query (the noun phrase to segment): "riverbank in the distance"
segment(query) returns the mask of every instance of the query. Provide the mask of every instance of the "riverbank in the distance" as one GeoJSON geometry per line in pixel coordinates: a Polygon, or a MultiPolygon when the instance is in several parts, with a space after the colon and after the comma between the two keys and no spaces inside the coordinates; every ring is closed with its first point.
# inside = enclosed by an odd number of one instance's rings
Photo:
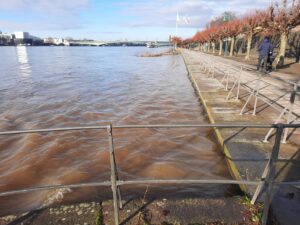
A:
{"type": "Polygon", "coordinates": [[[146,47],[146,45],[144,44],[118,44],[100,45],[80,45],[82,44],[74,45],[49,45],[43,44],[45,45],[0,45],[0,47],[146,47]]]}
{"type": "Polygon", "coordinates": [[[42,43],[44,42],[34,43],[25,43],[19,44],[15,43],[5,44],[0,44],[0,47],[11,46],[24,46],[28,47],[35,46],[51,46],[74,47],[83,46],[98,47],[149,47],[149,43],[152,43],[151,48],[170,47],[172,46],[172,44],[168,42],[162,42],[164,41],[158,42],[137,41],[130,42],[132,41],[115,41],[111,42],[91,41],[75,41],[71,42],[71,41],[66,44],[67,43],[58,43],[48,42],[42,43]]]}

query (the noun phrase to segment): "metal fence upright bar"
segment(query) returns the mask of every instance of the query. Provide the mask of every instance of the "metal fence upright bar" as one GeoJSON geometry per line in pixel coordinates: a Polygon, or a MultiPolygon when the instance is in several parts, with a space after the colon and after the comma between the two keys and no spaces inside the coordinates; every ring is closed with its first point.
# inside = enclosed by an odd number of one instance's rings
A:
{"type": "MultiPolygon", "coordinates": [[[[297,88],[295,85],[294,90],[295,91],[292,91],[290,99],[290,104],[288,113],[287,118],[287,124],[290,124],[291,123],[293,114],[295,101],[297,92],[297,88]]],[[[284,131],[284,135],[283,138],[282,143],[286,143],[287,138],[289,129],[287,127],[284,131]]]]}
{"type": "Polygon", "coordinates": [[[111,187],[113,194],[114,215],[114,219],[115,225],[119,225],[119,215],[118,196],[117,188],[116,173],[116,167],[114,151],[113,137],[112,130],[112,125],[108,125],[107,127],[109,146],[110,161],[111,177],[111,187]]]}
{"type": "MultiPolygon", "coordinates": [[[[293,118],[294,108],[297,91],[297,86],[295,86],[293,91],[291,93],[289,106],[284,108],[277,119],[276,118],[275,124],[279,123],[280,119],[281,121],[285,115],[286,114],[287,114],[286,123],[289,124],[293,122],[293,118]]],[[[286,143],[288,135],[289,128],[285,128],[283,137],[282,142],[282,143],[286,143]]],[[[271,128],[266,135],[263,141],[264,142],[268,142],[268,140],[271,135],[274,128],[271,128]]]]}
{"type": "Polygon", "coordinates": [[[240,99],[239,98],[240,91],[241,81],[241,76],[243,72],[243,68],[241,65],[241,72],[239,73],[238,80],[238,84],[237,91],[236,100],[240,99]]]}
{"type": "MultiPolygon", "coordinates": [[[[241,75],[240,72],[238,76],[234,76],[235,78],[235,80],[232,87],[230,89],[228,94],[226,98],[226,100],[229,100],[236,86],[237,86],[237,92],[235,98],[237,100],[239,99],[240,87],[240,77],[241,75]]],[[[242,71],[242,66],[241,68],[241,73],[242,71]]],[[[237,73],[239,72],[238,70],[237,73]]]]}
{"type": "Polygon", "coordinates": [[[230,74],[231,70],[229,73],[229,69],[226,77],[226,85],[225,90],[228,91],[229,79],[230,74]]]}
{"type": "Polygon", "coordinates": [[[254,99],[254,103],[252,115],[254,116],[256,115],[257,105],[258,100],[260,93],[260,88],[261,84],[260,86],[262,79],[262,74],[260,73],[257,80],[256,79],[256,83],[249,96],[245,103],[240,112],[240,115],[243,115],[243,113],[246,107],[250,101],[253,96],[254,99]]]}
{"type": "MultiPolygon", "coordinates": [[[[120,187],[121,186],[117,185],[117,193],[119,201],[119,208],[122,209],[123,207],[123,205],[122,200],[120,187]]],[[[116,178],[118,184],[119,179],[117,167],[116,162],[116,160],[114,160],[115,164],[116,172],[116,178]]]]}
{"type": "Polygon", "coordinates": [[[265,181],[266,187],[266,192],[265,196],[263,213],[262,218],[262,225],[266,225],[267,223],[268,215],[272,199],[272,194],[274,182],[276,171],[276,164],[278,157],[280,149],[281,139],[284,127],[284,125],[282,124],[277,124],[276,127],[276,131],[275,142],[271,153],[269,167],[269,172],[266,178],[266,183],[265,181]]]}
{"type": "Polygon", "coordinates": [[[261,180],[258,186],[257,187],[255,192],[251,200],[251,204],[254,204],[261,193],[261,192],[263,189],[265,185],[265,180],[269,172],[270,166],[269,167],[270,163],[271,158],[270,158],[267,163],[262,175],[261,180]]]}
{"type": "MultiPolygon", "coordinates": [[[[263,141],[263,142],[267,143],[269,138],[270,137],[272,133],[275,128],[273,127],[271,128],[270,128],[263,141]]],[[[286,108],[288,107],[284,108],[284,109],[276,120],[275,123],[276,124],[278,124],[280,120],[284,115],[288,109],[286,108]]]]}

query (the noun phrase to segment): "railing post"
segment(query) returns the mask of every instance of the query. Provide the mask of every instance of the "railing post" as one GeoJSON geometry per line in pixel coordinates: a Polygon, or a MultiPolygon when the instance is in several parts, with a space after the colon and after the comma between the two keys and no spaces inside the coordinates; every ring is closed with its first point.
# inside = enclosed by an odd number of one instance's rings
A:
{"type": "Polygon", "coordinates": [[[261,180],[258,186],[257,187],[255,192],[251,200],[251,203],[252,205],[255,204],[256,201],[265,185],[265,180],[269,172],[270,166],[270,162],[271,158],[270,158],[267,163],[262,175],[261,180]]]}
{"type": "MultiPolygon", "coordinates": [[[[117,191],[119,203],[119,208],[122,209],[123,207],[122,198],[121,197],[121,193],[120,186],[117,185],[117,191]]],[[[116,180],[119,180],[117,168],[116,162],[114,159],[116,171],[116,180]]]]}
{"type": "Polygon", "coordinates": [[[254,116],[256,115],[257,105],[258,98],[259,94],[261,79],[262,79],[262,75],[260,74],[259,73],[259,78],[257,80],[255,84],[255,86],[252,90],[241,111],[240,110],[240,115],[243,115],[243,112],[246,107],[248,104],[251,98],[254,97],[254,103],[252,115],[254,116]]]}
{"type": "MultiPolygon", "coordinates": [[[[118,172],[115,158],[115,154],[113,141],[112,126],[113,125],[110,125],[111,129],[111,137],[112,147],[113,155],[112,153],[114,165],[115,171],[115,176],[117,182],[119,178],[118,176],[118,172]]],[[[123,207],[122,199],[121,194],[120,186],[116,185],[118,198],[119,202],[119,208],[122,209],[123,207]]]]}
{"type": "Polygon", "coordinates": [[[117,191],[116,176],[116,165],[115,161],[114,148],[112,130],[112,125],[108,125],[107,127],[109,146],[110,161],[111,175],[111,186],[113,194],[114,215],[114,217],[115,225],[119,225],[119,216],[118,197],[117,191]]]}
{"type": "MultiPolygon", "coordinates": [[[[272,133],[274,129],[273,127],[271,128],[270,128],[263,141],[265,143],[267,143],[269,138],[272,133]]],[[[285,109],[281,112],[280,116],[276,119],[275,124],[278,124],[281,118],[283,117],[287,110],[287,108],[283,108],[285,109]]]]}
{"type": "MultiPolygon", "coordinates": [[[[292,91],[290,99],[290,104],[287,117],[287,124],[290,124],[291,123],[294,109],[295,100],[297,92],[296,93],[297,88],[295,85],[294,91],[292,91]]],[[[286,143],[287,138],[288,134],[288,130],[290,129],[286,128],[284,131],[284,136],[282,142],[282,143],[286,143]]]]}
{"type": "Polygon", "coordinates": [[[237,91],[236,100],[240,99],[239,98],[240,91],[241,81],[241,77],[243,73],[243,68],[241,65],[241,71],[238,76],[238,84],[237,91]]]}
{"type": "Polygon", "coordinates": [[[278,158],[280,148],[281,138],[283,132],[284,126],[283,124],[276,124],[276,134],[275,141],[272,152],[271,153],[269,167],[269,172],[266,181],[266,193],[264,202],[264,206],[262,220],[262,225],[266,225],[267,223],[268,215],[271,203],[272,197],[272,192],[273,186],[276,170],[276,162],[278,158]]]}

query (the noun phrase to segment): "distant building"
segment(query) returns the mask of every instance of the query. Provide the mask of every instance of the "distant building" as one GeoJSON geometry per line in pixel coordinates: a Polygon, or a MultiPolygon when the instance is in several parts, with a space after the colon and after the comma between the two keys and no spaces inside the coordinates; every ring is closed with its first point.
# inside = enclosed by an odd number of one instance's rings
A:
{"type": "Polygon", "coordinates": [[[14,32],[16,39],[23,39],[24,40],[25,39],[29,39],[30,35],[29,36],[29,32],[14,32]]]}
{"type": "Polygon", "coordinates": [[[43,44],[43,40],[38,37],[30,35],[29,32],[17,31],[19,32],[14,32],[15,40],[15,44],[20,45],[39,45],[43,44]]]}
{"type": "Polygon", "coordinates": [[[28,32],[24,32],[20,31],[18,32],[14,32],[15,38],[15,44],[20,45],[32,45],[32,39],[30,39],[30,36],[28,32]]]}
{"type": "Polygon", "coordinates": [[[44,44],[49,45],[53,44],[53,38],[44,38],[43,40],[44,44]]]}
{"type": "Polygon", "coordinates": [[[14,44],[14,40],[15,36],[12,34],[2,33],[4,32],[0,31],[0,45],[10,45],[14,44]]]}
{"type": "Polygon", "coordinates": [[[61,38],[53,38],[49,37],[51,38],[46,38],[42,41],[44,41],[44,44],[49,45],[65,46],[69,46],[70,44],[68,40],[61,38]]]}

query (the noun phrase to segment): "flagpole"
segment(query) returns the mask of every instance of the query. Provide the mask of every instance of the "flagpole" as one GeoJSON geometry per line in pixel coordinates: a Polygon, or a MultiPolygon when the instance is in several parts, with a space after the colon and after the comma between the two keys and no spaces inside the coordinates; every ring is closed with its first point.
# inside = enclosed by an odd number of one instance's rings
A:
{"type": "MultiPolygon", "coordinates": [[[[178,12],[177,10],[176,24],[176,37],[178,37],[178,27],[179,17],[178,12]]],[[[175,51],[177,48],[177,43],[175,43],[175,51]]]]}
{"type": "Polygon", "coordinates": [[[176,24],[176,36],[178,36],[178,16],[179,18],[178,13],[177,11],[176,24]]]}

